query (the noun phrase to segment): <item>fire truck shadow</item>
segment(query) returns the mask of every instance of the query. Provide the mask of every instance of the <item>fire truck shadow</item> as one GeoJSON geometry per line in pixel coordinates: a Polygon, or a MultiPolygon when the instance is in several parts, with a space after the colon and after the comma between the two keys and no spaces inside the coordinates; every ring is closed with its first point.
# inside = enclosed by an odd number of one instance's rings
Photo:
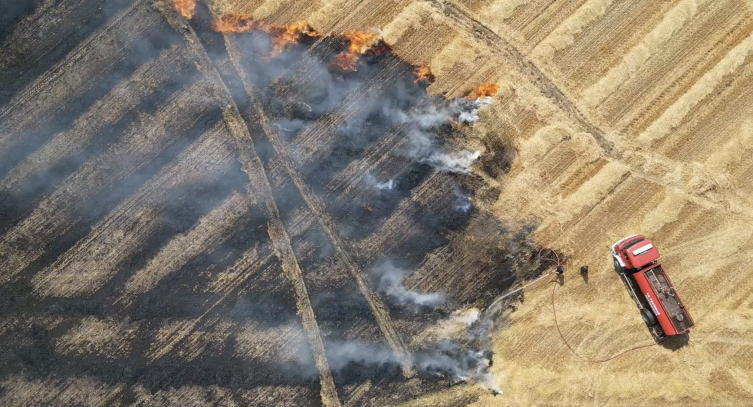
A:
{"type": "Polygon", "coordinates": [[[681,335],[677,335],[668,337],[660,342],[658,343],[663,347],[670,350],[675,351],[688,345],[689,344],[690,336],[689,334],[685,334],[681,335]]]}

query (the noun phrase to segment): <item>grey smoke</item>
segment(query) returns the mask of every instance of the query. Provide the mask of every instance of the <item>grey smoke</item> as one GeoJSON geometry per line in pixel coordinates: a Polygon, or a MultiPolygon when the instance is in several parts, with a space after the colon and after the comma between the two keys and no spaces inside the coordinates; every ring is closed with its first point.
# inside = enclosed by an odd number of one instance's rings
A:
{"type": "MultiPolygon", "coordinates": [[[[366,145],[366,137],[372,125],[369,121],[370,117],[378,116],[390,125],[402,127],[410,140],[406,154],[419,162],[427,164],[441,172],[470,174],[472,164],[480,157],[479,151],[448,148],[437,135],[439,127],[456,124],[470,124],[479,120],[478,110],[491,103],[492,98],[486,97],[473,100],[458,98],[448,101],[398,87],[388,95],[375,93],[358,102],[357,113],[337,126],[337,132],[346,136],[348,146],[366,145]]],[[[330,69],[325,61],[305,56],[302,50],[291,50],[278,58],[255,67],[251,74],[258,87],[265,87],[273,78],[277,78],[295,61],[305,59],[309,68],[305,73],[305,82],[313,88],[306,101],[292,99],[284,100],[286,96],[278,95],[281,103],[288,102],[297,107],[298,114],[305,119],[281,120],[275,124],[292,140],[304,127],[346,102],[346,98],[354,92],[359,85],[357,81],[344,80],[330,69]]],[[[243,48],[250,51],[264,54],[270,46],[268,39],[253,35],[250,39],[242,40],[243,48]]],[[[390,189],[386,183],[379,189],[390,189]]],[[[362,69],[371,69],[365,65],[362,69]]]]}
{"type": "Polygon", "coordinates": [[[446,340],[436,343],[431,352],[421,355],[417,358],[419,368],[424,372],[458,381],[485,379],[486,372],[490,361],[486,356],[484,352],[473,349],[465,348],[452,341],[446,340]]]}
{"type": "MultiPolygon", "coordinates": [[[[386,95],[375,93],[359,101],[354,113],[336,127],[336,132],[342,136],[340,147],[346,147],[355,151],[371,142],[376,129],[399,129],[407,138],[406,148],[401,153],[440,172],[466,174],[471,172],[473,165],[482,155],[476,150],[450,147],[439,135],[446,134],[448,127],[475,123],[480,119],[479,111],[492,102],[492,98],[481,98],[474,100],[459,98],[450,101],[398,88],[386,95]]],[[[485,319],[475,321],[468,319],[466,333],[459,338],[446,339],[414,352],[416,365],[424,375],[438,376],[455,381],[473,380],[495,389],[488,371],[491,357],[485,350],[491,347],[487,337],[491,325],[485,319]]],[[[313,88],[305,102],[294,98],[285,101],[286,95],[277,95],[279,103],[287,102],[295,106],[296,119],[280,119],[275,125],[292,140],[303,129],[321,117],[346,103],[346,99],[358,86],[356,82],[344,80],[329,70],[325,62],[309,58],[304,81],[313,88]]],[[[386,261],[371,271],[373,286],[395,304],[434,307],[446,303],[446,295],[436,292],[419,292],[405,286],[404,281],[408,272],[386,261]]],[[[352,363],[375,367],[399,363],[389,347],[357,340],[333,341],[325,339],[325,351],[331,369],[337,373],[352,363]]],[[[281,60],[279,64],[259,64],[254,74],[259,86],[264,88],[270,79],[277,77],[296,59],[304,58],[299,52],[293,52],[288,60],[281,60]]],[[[398,186],[393,179],[380,179],[367,172],[361,181],[380,191],[392,190],[398,186]]],[[[472,204],[468,195],[456,189],[454,205],[455,209],[465,212],[471,211],[472,204]]],[[[314,361],[306,359],[305,365],[314,361]]],[[[326,150],[333,146],[321,146],[326,150]]],[[[371,69],[366,66],[359,69],[371,69]]]]}
{"type": "Polygon", "coordinates": [[[499,305],[484,311],[481,315],[474,313],[460,317],[460,321],[466,325],[466,330],[462,336],[441,340],[431,346],[427,351],[417,354],[416,359],[417,364],[422,372],[456,381],[466,381],[471,380],[488,388],[496,393],[503,393],[497,384],[497,379],[488,371],[492,363],[491,340],[491,333],[495,321],[503,311],[499,305]]]}
{"type": "Polygon", "coordinates": [[[372,367],[390,364],[397,364],[398,362],[391,349],[385,346],[378,346],[371,343],[359,341],[348,341],[344,342],[325,342],[325,350],[330,368],[335,371],[340,371],[348,365],[352,363],[364,364],[372,367]]]}
{"type": "Polygon", "coordinates": [[[386,294],[392,298],[397,304],[413,304],[423,306],[435,306],[444,303],[445,299],[444,295],[440,293],[423,293],[411,290],[407,288],[403,285],[403,279],[407,273],[406,271],[394,266],[391,262],[387,261],[372,271],[377,281],[377,289],[381,292],[386,294]]]}

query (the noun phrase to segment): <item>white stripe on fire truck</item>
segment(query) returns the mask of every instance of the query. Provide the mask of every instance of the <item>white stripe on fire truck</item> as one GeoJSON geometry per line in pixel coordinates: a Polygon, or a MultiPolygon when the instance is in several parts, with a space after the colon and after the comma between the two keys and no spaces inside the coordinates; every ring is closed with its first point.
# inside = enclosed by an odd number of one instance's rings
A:
{"type": "Polygon", "coordinates": [[[634,255],[638,255],[643,253],[649,250],[654,247],[653,244],[650,243],[634,250],[633,253],[634,255]]]}

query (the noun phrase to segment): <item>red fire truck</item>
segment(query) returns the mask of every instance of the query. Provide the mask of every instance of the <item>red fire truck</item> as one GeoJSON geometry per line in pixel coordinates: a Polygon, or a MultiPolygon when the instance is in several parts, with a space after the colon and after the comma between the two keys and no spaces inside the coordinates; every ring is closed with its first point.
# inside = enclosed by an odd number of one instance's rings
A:
{"type": "Polygon", "coordinates": [[[655,338],[660,340],[668,336],[685,334],[694,326],[694,322],[668,276],[659,261],[659,252],[653,242],[642,235],[634,235],[622,239],[611,246],[615,267],[632,296],[641,312],[644,321],[655,338]]]}

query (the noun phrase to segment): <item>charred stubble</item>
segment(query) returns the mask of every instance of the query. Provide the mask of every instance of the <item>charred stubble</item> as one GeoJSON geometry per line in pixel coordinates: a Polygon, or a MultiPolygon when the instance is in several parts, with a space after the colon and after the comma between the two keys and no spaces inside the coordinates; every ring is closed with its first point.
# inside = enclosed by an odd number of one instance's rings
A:
{"type": "MultiPolygon", "coordinates": [[[[275,54],[273,37],[262,29],[235,35],[245,71],[242,77],[230,63],[223,36],[212,31],[208,12],[200,6],[191,22],[249,128],[304,278],[340,399],[346,400],[357,383],[374,382],[373,397],[392,397],[389,388],[408,399],[407,383],[370,307],[300,189],[281,160],[297,170],[333,221],[347,251],[386,305],[401,340],[409,344],[414,336],[465,305],[483,306],[514,283],[512,256],[530,253],[532,247],[511,245],[509,241],[528,242],[529,235],[508,233],[505,226],[472,205],[478,186],[465,161],[459,161],[455,144],[470,130],[457,121],[462,112],[479,107],[468,101],[448,100],[427,93],[428,81],[417,80],[416,68],[401,60],[386,44],[378,42],[355,54],[354,70],[336,64],[354,43],[346,35],[319,36],[301,34],[275,54]],[[445,264],[457,273],[469,273],[474,284],[466,287],[439,284],[446,277],[430,258],[449,252],[462,252],[464,236],[482,237],[492,230],[504,231],[493,238],[479,239],[478,255],[456,256],[445,264]],[[395,296],[396,286],[400,293],[440,292],[444,302],[427,306],[410,302],[414,295],[395,296]],[[261,127],[258,103],[289,155],[279,156],[270,135],[261,127]],[[389,260],[402,273],[381,289],[379,267],[389,260]]],[[[309,349],[303,346],[299,360],[276,363],[238,357],[240,333],[232,330],[251,323],[262,334],[290,325],[300,331],[294,291],[270,245],[265,214],[255,203],[220,243],[188,261],[146,293],[140,293],[127,303],[117,301],[127,280],[158,255],[171,240],[186,233],[233,192],[243,192],[249,178],[236,166],[204,184],[178,188],[163,185],[159,224],[117,268],[112,278],[92,292],[72,297],[40,296],[34,291],[33,277],[69,252],[99,222],[223,118],[215,108],[163,152],[119,185],[100,192],[90,201],[76,204],[78,216],[62,236],[50,237],[46,253],[3,287],[3,317],[38,319],[36,326],[16,325],[0,334],[9,347],[0,380],[19,374],[40,378],[86,375],[109,384],[127,384],[120,401],[136,401],[135,385],[152,392],[189,386],[217,386],[240,390],[269,386],[301,387],[315,396],[320,390],[309,349]],[[89,317],[116,321],[133,331],[126,350],[115,359],[87,352],[73,357],[55,343],[89,317]],[[263,259],[224,291],[207,290],[253,246],[263,259]],[[161,332],[176,321],[196,321],[187,337],[178,337],[175,347],[154,360],[149,357],[161,332]],[[213,333],[224,336],[220,344],[206,345],[194,359],[186,359],[181,350],[213,333]],[[235,328],[218,333],[226,323],[235,328]]],[[[467,341],[444,344],[420,344],[410,350],[420,365],[421,391],[428,391],[459,379],[457,369],[484,371],[480,359],[466,356],[479,345],[467,341]],[[441,353],[443,363],[427,362],[441,353]]],[[[7,232],[27,215],[19,206],[33,204],[51,192],[82,163],[93,159],[118,138],[98,137],[76,158],[32,180],[23,195],[2,198],[9,216],[2,225],[7,232]]],[[[180,73],[164,89],[144,99],[136,110],[146,112],[200,72],[180,73]]],[[[73,120],[118,82],[113,80],[52,120],[73,120]]],[[[148,35],[153,44],[163,35],[175,44],[174,31],[166,26],[148,35]]],[[[54,132],[45,130],[17,161],[43,143],[54,132]]],[[[105,133],[121,134],[126,123],[117,123],[105,133]]],[[[150,56],[134,58],[132,69],[150,56]]],[[[9,171],[17,162],[6,162],[9,171]]],[[[131,112],[123,120],[134,120],[131,112]]]]}

